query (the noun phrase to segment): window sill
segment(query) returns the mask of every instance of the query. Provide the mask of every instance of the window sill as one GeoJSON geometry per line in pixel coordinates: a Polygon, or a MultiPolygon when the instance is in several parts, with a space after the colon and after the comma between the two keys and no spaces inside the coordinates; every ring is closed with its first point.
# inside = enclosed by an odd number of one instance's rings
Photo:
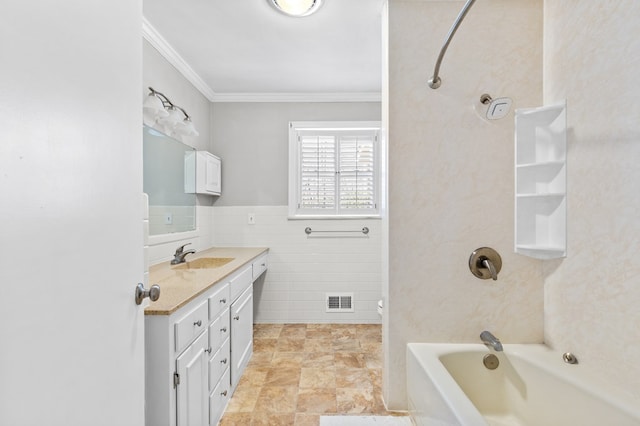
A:
{"type": "Polygon", "coordinates": [[[343,215],[339,216],[333,215],[297,215],[293,216],[289,215],[287,219],[290,220],[359,220],[368,219],[378,220],[382,219],[380,215],[343,215]]]}

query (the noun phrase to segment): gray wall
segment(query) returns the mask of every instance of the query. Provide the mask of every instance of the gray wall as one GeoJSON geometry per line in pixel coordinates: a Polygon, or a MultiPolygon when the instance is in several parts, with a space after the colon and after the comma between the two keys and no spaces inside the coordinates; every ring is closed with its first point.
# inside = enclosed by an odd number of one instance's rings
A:
{"type": "Polygon", "coordinates": [[[211,109],[211,122],[212,152],[222,158],[222,195],[215,202],[215,206],[237,206],[258,205],[263,206],[288,205],[288,121],[322,121],[381,120],[381,104],[377,102],[368,103],[213,103],[211,109]]]}

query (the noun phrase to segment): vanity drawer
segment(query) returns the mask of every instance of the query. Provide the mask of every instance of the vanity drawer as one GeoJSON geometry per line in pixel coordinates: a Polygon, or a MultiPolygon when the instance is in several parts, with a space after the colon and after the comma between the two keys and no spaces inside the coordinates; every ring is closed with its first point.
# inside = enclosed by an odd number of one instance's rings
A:
{"type": "Polygon", "coordinates": [[[230,303],[229,283],[225,283],[219,287],[212,295],[208,297],[209,307],[209,320],[212,320],[220,314],[230,303]]]}
{"type": "Polygon", "coordinates": [[[209,327],[209,346],[213,352],[217,351],[222,344],[228,337],[230,335],[230,331],[229,322],[230,322],[229,309],[226,309],[209,327]]]}
{"type": "Polygon", "coordinates": [[[267,260],[267,255],[264,255],[257,259],[252,263],[252,280],[256,280],[264,271],[266,271],[268,265],[267,260]]]}
{"type": "Polygon", "coordinates": [[[216,425],[222,416],[226,407],[227,403],[231,396],[231,392],[229,372],[227,368],[227,371],[209,396],[209,420],[211,425],[216,425]]]}
{"type": "Polygon", "coordinates": [[[224,343],[209,361],[209,389],[214,388],[230,365],[230,340],[226,339],[224,343]]]}
{"type": "Polygon", "coordinates": [[[253,266],[249,265],[234,278],[230,282],[231,303],[246,290],[253,282],[252,277],[252,267],[253,266]]]}
{"type": "Polygon", "coordinates": [[[197,336],[204,330],[207,328],[208,320],[208,306],[207,301],[204,301],[184,316],[175,323],[175,345],[176,353],[179,353],[183,349],[197,336]]]}

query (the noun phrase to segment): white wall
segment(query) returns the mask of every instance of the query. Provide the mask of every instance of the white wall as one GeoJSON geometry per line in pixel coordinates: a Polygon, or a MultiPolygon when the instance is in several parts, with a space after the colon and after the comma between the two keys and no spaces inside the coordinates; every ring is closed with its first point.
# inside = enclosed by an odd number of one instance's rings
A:
{"type": "Polygon", "coordinates": [[[288,163],[288,121],[352,121],[356,120],[377,121],[381,120],[380,103],[304,103],[248,102],[244,103],[214,103],[211,110],[213,153],[222,158],[222,195],[215,203],[213,221],[214,245],[219,246],[265,246],[270,248],[270,266],[264,282],[257,285],[254,299],[257,322],[380,322],[376,307],[381,295],[381,281],[380,270],[382,262],[380,220],[339,220],[291,221],[287,219],[288,163]],[[354,292],[356,313],[324,313],[324,292],[354,292]],[[367,225],[372,231],[368,238],[307,238],[304,229],[308,226],[317,229],[360,229],[367,225]],[[256,225],[247,225],[247,215],[251,212],[256,214],[256,225]]]}
{"type": "Polygon", "coordinates": [[[254,286],[254,321],[260,323],[324,323],[328,322],[359,323],[380,323],[380,318],[376,311],[377,303],[381,296],[381,221],[376,219],[362,220],[287,220],[287,206],[225,206],[214,208],[214,233],[216,246],[246,246],[269,247],[269,266],[263,280],[259,280],[254,286]],[[325,313],[325,292],[354,292],[355,313],[325,313]],[[367,236],[361,233],[331,234],[329,238],[318,233],[307,236],[304,231],[307,226],[315,230],[359,230],[365,226],[371,230],[367,236]],[[250,226],[247,222],[249,212],[254,214],[256,223],[250,226]]]}
{"type": "MultiPolygon", "coordinates": [[[[164,94],[174,103],[185,109],[192,118],[194,124],[200,135],[191,137],[185,136],[178,139],[184,143],[198,150],[212,151],[210,127],[210,103],[205,96],[201,93],[154,48],[147,41],[143,39],[143,83],[140,93],[141,104],[149,92],[149,86],[164,94]]],[[[176,247],[186,243],[193,244],[188,248],[193,248],[199,251],[212,247],[212,205],[215,200],[213,196],[198,195],[196,202],[196,232],[168,234],[162,237],[151,237],[151,243],[149,249],[149,260],[152,265],[172,258],[176,247]]]]}
{"type": "Polygon", "coordinates": [[[545,0],[545,19],[544,96],[546,104],[566,99],[568,107],[568,254],[565,259],[545,262],[545,342],[561,351],[570,351],[576,354],[583,366],[590,367],[613,385],[618,387],[640,403],[640,365],[637,360],[640,355],[640,232],[638,184],[640,180],[640,88],[638,81],[640,70],[640,3],[634,0],[612,1],[545,0]]]}
{"type": "Polygon", "coordinates": [[[393,0],[389,4],[389,281],[386,289],[388,324],[383,331],[385,357],[384,398],[390,409],[406,409],[405,373],[405,351],[407,342],[478,342],[481,330],[489,329],[506,342],[541,342],[543,338],[543,285],[540,262],[513,253],[513,209],[514,183],[513,112],[501,120],[489,122],[479,116],[474,108],[483,92],[495,97],[510,96],[516,109],[541,105],[542,71],[542,0],[497,0],[476,2],[455,36],[444,59],[441,70],[442,86],[436,91],[426,86],[442,43],[463,4],[459,2],[393,0]],[[497,281],[476,279],[468,269],[468,258],[472,251],[481,246],[494,247],[502,256],[503,268],[497,281]]]}
{"type": "Polygon", "coordinates": [[[245,102],[247,103],[213,103],[211,111],[212,133],[214,154],[219,156],[223,161],[222,174],[223,192],[215,206],[287,205],[288,173],[288,122],[293,121],[380,121],[380,102],[358,103],[304,103],[298,102],[278,103],[245,102]]]}

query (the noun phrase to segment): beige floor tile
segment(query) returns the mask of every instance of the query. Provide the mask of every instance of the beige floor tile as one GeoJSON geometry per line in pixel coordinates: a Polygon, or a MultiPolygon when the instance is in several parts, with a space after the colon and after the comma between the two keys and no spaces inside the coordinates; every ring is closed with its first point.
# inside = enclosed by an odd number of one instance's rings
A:
{"type": "Polygon", "coordinates": [[[375,413],[377,408],[377,404],[373,389],[348,389],[338,388],[336,391],[337,409],[339,413],[350,414],[375,413]]]}
{"type": "Polygon", "coordinates": [[[278,339],[264,338],[254,338],[253,345],[253,349],[254,353],[263,352],[273,352],[276,350],[278,339]]]}
{"type": "Polygon", "coordinates": [[[305,339],[304,352],[308,352],[312,353],[319,352],[324,352],[329,351],[333,352],[333,344],[332,339],[305,339]]]}
{"type": "Polygon", "coordinates": [[[221,426],[281,425],[318,426],[321,415],[347,414],[360,415],[397,415],[386,411],[382,398],[382,360],[381,325],[373,324],[254,324],[254,353],[222,420],[221,426]]]}
{"type": "Polygon", "coordinates": [[[298,396],[298,390],[297,386],[266,386],[262,388],[255,406],[255,413],[295,413],[298,396]]]}
{"type": "Polygon", "coordinates": [[[311,388],[309,389],[300,389],[299,391],[296,411],[303,413],[336,413],[337,408],[336,399],[336,389],[316,388],[311,388]]]}
{"type": "Polygon", "coordinates": [[[303,352],[304,350],[306,339],[302,338],[296,339],[280,338],[275,349],[279,352],[303,352]]]}
{"type": "Polygon", "coordinates": [[[363,389],[365,388],[372,389],[373,385],[370,374],[367,369],[357,368],[335,368],[336,382],[336,386],[339,388],[354,388],[363,389]]]}
{"type": "Polygon", "coordinates": [[[366,354],[358,352],[335,352],[335,368],[365,368],[365,358],[366,354]]]}
{"type": "Polygon", "coordinates": [[[233,413],[227,411],[224,415],[220,422],[220,426],[249,426],[251,423],[252,413],[233,413]]]}
{"type": "Polygon", "coordinates": [[[301,370],[300,383],[299,388],[328,388],[335,389],[336,385],[335,369],[307,368],[302,368],[301,370]]]}
{"type": "Polygon", "coordinates": [[[254,352],[248,364],[249,367],[254,366],[271,366],[271,361],[273,357],[274,352],[256,352],[254,348],[254,352]]]}
{"type": "Polygon", "coordinates": [[[254,414],[251,420],[251,426],[295,426],[295,413],[284,414],[262,413],[254,413],[254,414]]]}
{"type": "Polygon", "coordinates": [[[301,368],[304,359],[306,354],[303,352],[276,352],[273,357],[271,363],[271,368],[301,368]]]}
{"type": "Polygon", "coordinates": [[[320,420],[320,415],[316,414],[296,413],[295,416],[295,426],[319,426],[320,420]]]}
{"type": "Polygon", "coordinates": [[[264,384],[264,386],[299,386],[300,372],[300,368],[277,368],[271,368],[267,374],[264,384]]]}
{"type": "MultiPolygon", "coordinates": [[[[333,352],[321,352],[305,352],[305,357],[302,363],[302,368],[333,368],[335,365],[333,352]]],[[[325,346],[324,350],[328,349],[325,346]]]]}
{"type": "Polygon", "coordinates": [[[256,387],[244,387],[239,385],[236,389],[227,407],[227,412],[234,413],[252,413],[254,410],[262,388],[256,387]]]}

